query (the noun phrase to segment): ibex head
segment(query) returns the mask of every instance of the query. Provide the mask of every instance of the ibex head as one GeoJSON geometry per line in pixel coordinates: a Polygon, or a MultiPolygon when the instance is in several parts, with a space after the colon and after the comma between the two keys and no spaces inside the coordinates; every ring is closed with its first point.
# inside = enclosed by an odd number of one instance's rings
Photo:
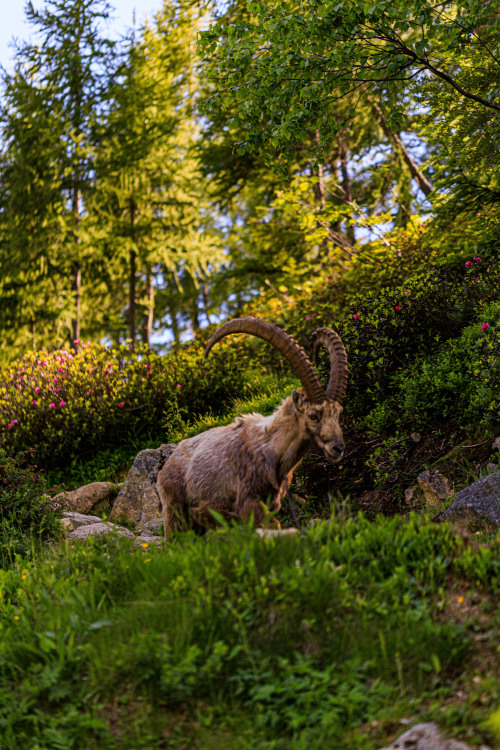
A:
{"type": "Polygon", "coordinates": [[[325,346],[330,356],[330,375],[328,384],[325,390],[312,363],[304,351],[284,329],[257,318],[248,317],[229,321],[221,326],[213,335],[206,346],[205,358],[215,343],[231,333],[247,333],[258,337],[274,345],[286,358],[301,382],[302,390],[293,390],[292,403],[306,436],[318,446],[328,460],[334,462],[339,461],[343,455],[344,445],[342,434],[339,424],[343,398],[346,390],[348,374],[347,356],[340,337],[329,328],[320,328],[313,333],[311,341],[313,361],[320,346],[325,346]]]}

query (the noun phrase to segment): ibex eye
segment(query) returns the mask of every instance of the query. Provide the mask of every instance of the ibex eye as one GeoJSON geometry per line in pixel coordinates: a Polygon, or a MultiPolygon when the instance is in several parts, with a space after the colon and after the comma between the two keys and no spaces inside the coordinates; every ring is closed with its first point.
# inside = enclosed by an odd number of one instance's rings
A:
{"type": "Polygon", "coordinates": [[[311,421],[319,421],[320,417],[320,416],[318,413],[314,412],[312,414],[311,412],[308,416],[311,421]]]}

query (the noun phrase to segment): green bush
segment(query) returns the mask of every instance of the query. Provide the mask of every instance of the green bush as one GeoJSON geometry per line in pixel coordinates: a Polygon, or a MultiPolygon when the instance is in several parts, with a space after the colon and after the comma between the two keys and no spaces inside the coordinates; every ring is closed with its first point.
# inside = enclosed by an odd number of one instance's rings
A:
{"type": "MultiPolygon", "coordinates": [[[[464,328],[477,320],[483,305],[500,298],[500,264],[495,259],[487,265],[478,258],[464,262],[465,268],[459,272],[444,266],[433,267],[429,272],[417,274],[399,287],[387,287],[375,296],[350,298],[348,315],[334,299],[326,295],[317,309],[312,300],[308,314],[294,321],[293,335],[305,344],[315,328],[326,325],[338,331],[346,347],[349,363],[350,377],[346,400],[346,411],[357,418],[362,418],[374,407],[382,402],[398,388],[393,375],[405,370],[418,356],[431,355],[440,349],[442,344],[459,336],[464,328]]],[[[330,366],[324,352],[320,357],[320,367],[323,379],[327,379],[330,366]]]]}
{"type": "Polygon", "coordinates": [[[410,423],[413,429],[450,421],[463,428],[473,423],[498,422],[500,414],[500,303],[495,303],[480,310],[481,321],[464,329],[461,335],[447,342],[431,355],[419,357],[407,368],[393,377],[390,398],[377,405],[365,418],[364,423],[374,431],[382,431],[399,423],[410,423]]]}
{"type": "Polygon", "coordinates": [[[30,467],[25,466],[25,457],[22,453],[14,457],[9,456],[0,447],[0,568],[11,565],[17,555],[28,559],[39,542],[57,536],[60,528],[58,519],[60,515],[54,507],[48,492],[47,484],[43,474],[30,467]]]}
{"type": "Polygon", "coordinates": [[[128,443],[142,435],[161,436],[165,412],[174,419],[187,414],[191,417],[211,412],[218,413],[225,410],[235,394],[242,395],[249,389],[245,376],[245,364],[241,362],[237,348],[220,345],[207,361],[203,360],[201,346],[194,344],[161,357],[145,348],[132,351],[124,347],[111,349],[84,343],[77,354],[64,351],[28,355],[0,373],[0,445],[13,452],[30,447],[38,464],[47,467],[56,466],[73,456],[90,456],[108,445],[117,446],[128,443]]]}

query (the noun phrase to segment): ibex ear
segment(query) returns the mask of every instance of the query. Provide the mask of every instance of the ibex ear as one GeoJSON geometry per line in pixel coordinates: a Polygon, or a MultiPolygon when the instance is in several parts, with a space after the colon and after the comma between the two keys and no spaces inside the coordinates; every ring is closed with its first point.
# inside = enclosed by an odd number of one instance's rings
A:
{"type": "Polygon", "coordinates": [[[295,407],[298,411],[302,411],[303,409],[304,404],[304,400],[302,396],[299,391],[295,389],[292,393],[292,400],[295,407]]]}

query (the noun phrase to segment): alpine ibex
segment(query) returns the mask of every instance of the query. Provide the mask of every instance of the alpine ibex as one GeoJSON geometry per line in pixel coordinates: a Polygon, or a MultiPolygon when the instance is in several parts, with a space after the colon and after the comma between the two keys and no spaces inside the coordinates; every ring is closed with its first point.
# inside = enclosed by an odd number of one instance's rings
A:
{"type": "MultiPolygon", "coordinates": [[[[316,445],[331,462],[339,462],[345,449],[339,421],[347,383],[348,371],[346,352],[339,336],[331,329],[321,328],[314,332],[311,338],[313,361],[321,344],[327,348],[330,358],[330,378],[325,392],[314,367],[302,348],[281,328],[257,318],[247,317],[226,322],[211,337],[205,349],[205,358],[215,343],[231,333],[248,333],[267,341],[278,349],[286,358],[301,382],[303,388],[296,390],[268,418],[256,413],[240,416],[230,425],[214,428],[179,443],[159,473],[157,485],[163,511],[165,538],[169,537],[174,530],[188,526],[206,528],[214,525],[211,509],[226,519],[238,518],[246,522],[252,517],[257,525],[262,526],[268,513],[278,511],[296,468],[306,453],[316,445]]],[[[272,520],[279,529],[279,523],[273,516],[272,520]]]]}

